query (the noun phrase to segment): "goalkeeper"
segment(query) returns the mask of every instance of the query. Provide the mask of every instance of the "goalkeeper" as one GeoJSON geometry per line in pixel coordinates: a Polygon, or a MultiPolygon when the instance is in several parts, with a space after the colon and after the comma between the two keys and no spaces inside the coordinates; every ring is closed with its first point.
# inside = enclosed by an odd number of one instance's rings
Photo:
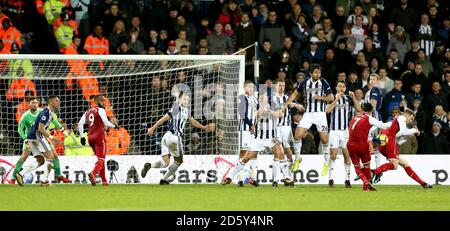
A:
{"type": "MultiPolygon", "coordinates": [[[[35,122],[37,117],[42,109],[38,108],[38,99],[32,96],[26,99],[29,105],[29,109],[23,114],[20,120],[18,128],[18,132],[20,136],[24,141],[22,149],[22,154],[15,166],[12,176],[11,182],[14,183],[16,179],[19,186],[23,186],[23,178],[20,172],[24,163],[27,159],[31,152],[26,138],[28,133],[35,122]]],[[[51,142],[50,144],[53,157],[53,168],[55,169],[55,173],[59,182],[70,183],[72,182],[61,174],[59,159],[54,147],[51,142]]],[[[45,160],[44,156],[38,155],[34,157],[36,161],[32,161],[29,165],[25,166],[24,169],[25,173],[33,171],[39,167],[44,164],[45,160]]],[[[67,136],[68,132],[59,122],[55,114],[53,116],[52,124],[57,128],[61,130],[67,136]]]]}

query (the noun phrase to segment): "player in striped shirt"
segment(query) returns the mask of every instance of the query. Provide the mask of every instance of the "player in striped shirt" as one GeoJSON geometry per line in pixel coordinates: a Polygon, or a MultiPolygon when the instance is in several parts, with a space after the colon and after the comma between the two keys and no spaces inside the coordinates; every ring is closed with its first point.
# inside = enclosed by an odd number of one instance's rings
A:
{"type": "MultiPolygon", "coordinates": [[[[382,120],[381,113],[378,111],[381,109],[382,103],[382,99],[383,97],[381,89],[379,88],[380,80],[380,76],[377,74],[372,73],[369,77],[369,89],[366,93],[364,100],[364,102],[370,103],[372,105],[373,109],[371,116],[381,121],[382,120]]],[[[379,151],[377,149],[375,152],[375,161],[376,167],[380,166],[381,159],[381,155],[379,151]]]]}
{"type": "MultiPolygon", "coordinates": [[[[37,117],[42,110],[43,109],[38,108],[39,100],[35,97],[29,97],[27,100],[29,108],[22,116],[20,120],[18,128],[18,132],[20,136],[24,141],[22,149],[22,154],[16,164],[12,175],[13,179],[17,181],[20,186],[23,186],[23,178],[22,176],[29,172],[31,172],[39,167],[44,164],[45,160],[44,156],[40,155],[34,155],[36,161],[32,161],[24,167],[23,164],[27,159],[31,153],[29,146],[27,143],[27,137],[28,133],[35,122],[37,117]],[[20,173],[23,165],[23,175],[20,173]]],[[[53,168],[55,169],[55,173],[59,182],[70,183],[71,181],[64,177],[61,173],[59,160],[55,149],[51,143],[50,144],[51,149],[53,156],[53,168]]],[[[53,115],[52,124],[58,129],[60,129],[67,137],[68,132],[61,124],[57,119],[55,114],[53,115]]]]}
{"type": "MultiPolygon", "coordinates": [[[[241,94],[238,98],[238,112],[240,117],[239,124],[241,134],[240,135],[240,154],[239,158],[242,158],[245,154],[250,144],[253,142],[254,138],[256,118],[256,113],[258,102],[257,98],[254,95],[254,84],[250,81],[244,81],[244,94],[241,94]]],[[[248,172],[256,172],[256,159],[250,160],[248,172]]],[[[243,185],[242,177],[243,176],[239,175],[240,179],[238,184],[242,187],[243,185]]]]}
{"type": "MultiPolygon", "coordinates": [[[[286,110],[282,117],[278,118],[277,129],[277,135],[284,149],[284,153],[282,155],[274,157],[273,168],[273,186],[277,187],[277,175],[280,169],[280,166],[284,166],[286,164],[292,164],[292,152],[290,143],[292,142],[293,138],[291,125],[292,121],[291,120],[291,116],[289,110],[286,110]],[[287,160],[285,159],[287,156],[287,160]]],[[[289,97],[285,92],[285,81],[279,80],[274,83],[276,87],[275,92],[272,97],[272,103],[274,104],[274,108],[278,110],[285,104],[289,97]]]]}
{"type": "MultiPolygon", "coordinates": [[[[305,103],[304,108],[306,107],[303,117],[296,129],[294,133],[294,138],[293,145],[296,158],[292,167],[292,171],[297,171],[301,160],[300,155],[301,153],[302,139],[305,135],[308,129],[314,124],[316,125],[323,147],[322,149],[325,159],[326,164],[329,160],[328,137],[328,127],[325,110],[327,102],[331,102],[333,98],[332,92],[330,86],[326,80],[321,77],[321,70],[319,65],[313,64],[311,67],[311,78],[305,80],[299,84],[297,88],[292,94],[282,108],[283,112],[293,101],[299,95],[305,98],[305,103]]],[[[328,172],[328,165],[324,165],[322,172],[328,172]]]]}
{"type": "Polygon", "coordinates": [[[346,93],[346,85],[345,81],[336,81],[336,91],[335,100],[326,106],[326,112],[331,114],[330,131],[329,135],[330,139],[330,146],[329,177],[329,186],[334,188],[334,181],[333,174],[335,162],[339,148],[341,147],[344,158],[346,179],[345,180],[345,184],[346,188],[351,188],[350,179],[351,160],[346,146],[348,141],[348,127],[351,117],[351,108],[353,107],[357,112],[361,112],[361,108],[357,101],[353,92],[346,93]]]}
{"type": "Polygon", "coordinates": [[[148,171],[152,168],[164,168],[168,167],[168,171],[167,172],[160,181],[160,185],[165,185],[169,184],[168,178],[174,175],[179,166],[183,163],[183,145],[182,136],[184,133],[186,122],[189,121],[191,125],[207,132],[213,131],[215,127],[212,123],[205,126],[201,124],[191,116],[187,106],[190,104],[190,99],[189,95],[183,93],[183,91],[180,91],[177,103],[162,117],[151,127],[148,130],[147,135],[152,136],[156,129],[164,123],[168,121],[169,125],[169,128],[162,138],[161,143],[161,154],[162,160],[151,163],[145,163],[141,173],[142,177],[145,177],[148,171]],[[170,160],[170,156],[174,156],[174,162],[169,166],[170,160]]]}
{"type": "MultiPolygon", "coordinates": [[[[233,178],[240,172],[249,161],[257,156],[258,152],[270,149],[275,156],[279,156],[283,154],[283,149],[277,137],[277,128],[278,118],[283,117],[283,112],[281,110],[273,111],[268,101],[267,93],[264,92],[259,94],[259,100],[258,109],[256,113],[257,122],[256,125],[254,139],[245,154],[238,162],[229,177],[225,178],[222,182],[223,185],[231,183],[233,178]]],[[[293,181],[288,178],[289,174],[287,163],[281,169],[283,173],[285,184],[293,185],[293,181]]],[[[259,186],[256,177],[256,172],[252,172],[251,178],[249,179],[249,183],[257,187],[259,186]]]]}

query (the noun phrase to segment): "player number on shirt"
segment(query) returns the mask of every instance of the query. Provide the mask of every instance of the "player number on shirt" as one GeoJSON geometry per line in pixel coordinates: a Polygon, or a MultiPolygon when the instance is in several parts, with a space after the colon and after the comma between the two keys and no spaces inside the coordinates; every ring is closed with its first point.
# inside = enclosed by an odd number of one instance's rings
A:
{"type": "Polygon", "coordinates": [[[88,117],[89,122],[90,122],[89,126],[92,126],[94,123],[94,119],[95,119],[93,114],[90,114],[88,117]]]}
{"type": "Polygon", "coordinates": [[[352,129],[353,131],[356,125],[361,119],[362,118],[355,118],[355,121],[352,127],[352,129]]]}

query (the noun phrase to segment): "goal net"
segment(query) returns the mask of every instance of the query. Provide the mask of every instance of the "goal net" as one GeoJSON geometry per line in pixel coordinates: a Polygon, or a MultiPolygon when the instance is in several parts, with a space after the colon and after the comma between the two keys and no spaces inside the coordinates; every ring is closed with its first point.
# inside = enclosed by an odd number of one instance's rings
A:
{"type": "Polygon", "coordinates": [[[88,155],[89,149],[80,145],[76,124],[84,112],[94,104],[92,97],[100,93],[107,98],[106,109],[107,115],[110,119],[115,118],[119,121],[120,129],[111,129],[106,132],[107,141],[106,145],[107,155],[160,155],[160,139],[167,130],[167,123],[160,127],[152,137],[146,135],[147,129],[151,126],[173,106],[180,91],[190,96],[189,110],[191,115],[202,124],[215,123],[215,131],[207,133],[187,124],[183,138],[184,150],[185,155],[193,154],[198,155],[237,154],[239,149],[239,140],[237,106],[236,100],[244,80],[244,56],[177,56],[115,55],[105,56],[83,55],[0,55],[1,106],[0,135],[0,155],[16,155],[20,153],[22,142],[17,131],[20,117],[28,108],[26,101],[28,95],[37,96],[41,104],[45,104],[46,97],[50,95],[58,95],[61,101],[61,107],[57,115],[74,133],[66,138],[54,130],[54,137],[59,137],[64,144],[56,147],[58,153],[68,155],[88,155]]]}

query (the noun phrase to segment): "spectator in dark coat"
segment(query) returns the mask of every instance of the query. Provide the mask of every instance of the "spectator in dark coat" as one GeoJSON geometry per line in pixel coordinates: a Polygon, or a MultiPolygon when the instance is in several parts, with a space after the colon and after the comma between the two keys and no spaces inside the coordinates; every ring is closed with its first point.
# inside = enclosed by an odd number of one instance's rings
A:
{"type": "Polygon", "coordinates": [[[445,134],[441,133],[441,130],[443,125],[436,121],[434,123],[433,121],[431,132],[425,135],[422,145],[423,153],[428,154],[448,154],[449,152],[448,142],[446,138],[445,134]]]}
{"type": "MultiPolygon", "coordinates": [[[[241,17],[241,21],[235,31],[236,36],[237,40],[237,47],[240,48],[244,48],[254,43],[256,36],[255,28],[253,26],[250,21],[249,15],[246,13],[242,13],[241,17]]],[[[247,53],[245,54],[249,57],[253,57],[255,55],[254,53],[254,49],[250,48],[251,49],[247,49],[247,53]]]]}
{"type": "Polygon", "coordinates": [[[293,38],[295,50],[296,49],[300,51],[306,48],[308,44],[309,38],[312,34],[312,30],[310,28],[306,23],[306,17],[303,13],[297,18],[297,22],[296,25],[291,28],[291,31],[293,38]]]}
{"type": "Polygon", "coordinates": [[[308,60],[309,63],[321,63],[324,59],[324,54],[318,47],[319,40],[315,37],[311,37],[309,46],[310,47],[304,50],[301,55],[302,59],[304,59],[308,60]]]}
{"type": "Polygon", "coordinates": [[[336,50],[335,51],[335,59],[337,62],[337,64],[339,71],[344,71],[347,75],[351,73],[350,72],[352,68],[352,62],[348,62],[348,60],[352,60],[352,56],[350,52],[346,48],[346,43],[344,39],[340,39],[338,42],[338,46],[336,50]]]}
{"type": "Polygon", "coordinates": [[[448,104],[446,96],[441,92],[441,87],[440,82],[436,81],[432,83],[432,92],[426,96],[426,102],[427,110],[430,116],[434,111],[436,105],[442,105],[445,111],[448,111],[448,104]]]}
{"type": "Polygon", "coordinates": [[[272,45],[272,50],[276,51],[276,52],[280,50],[282,47],[283,40],[286,35],[284,28],[281,23],[277,22],[277,15],[276,11],[272,9],[269,13],[268,19],[266,23],[264,23],[260,31],[258,40],[261,45],[265,39],[269,39],[271,41],[272,45]]]}

